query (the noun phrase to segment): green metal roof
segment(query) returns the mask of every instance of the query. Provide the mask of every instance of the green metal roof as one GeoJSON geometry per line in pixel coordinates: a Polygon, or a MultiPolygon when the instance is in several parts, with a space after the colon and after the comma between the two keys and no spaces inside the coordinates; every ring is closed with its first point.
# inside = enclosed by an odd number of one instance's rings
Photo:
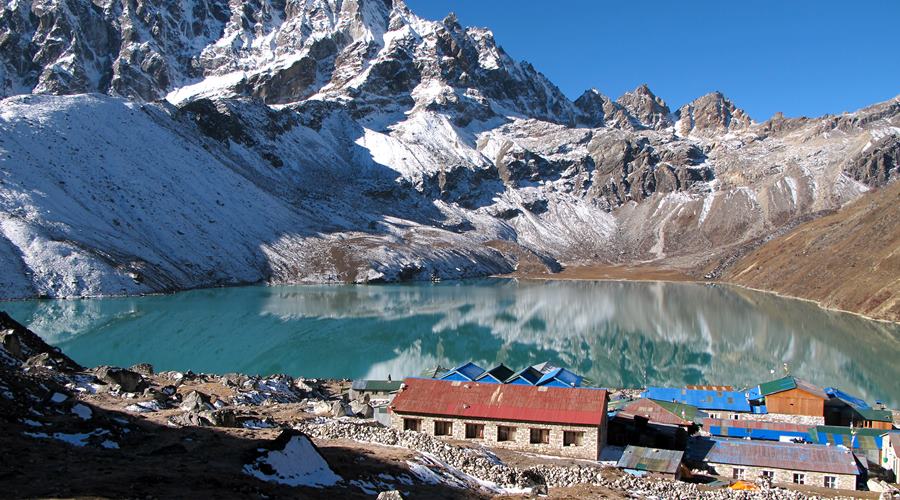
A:
{"type": "Polygon", "coordinates": [[[890,410],[862,409],[858,408],[854,410],[861,416],[868,421],[893,422],[893,416],[890,410]]]}
{"type": "Polygon", "coordinates": [[[810,428],[809,433],[810,440],[814,443],[820,444],[841,445],[850,448],[869,450],[877,450],[881,448],[881,435],[886,431],[877,429],[844,427],[840,426],[817,426],[810,428]]]}
{"type": "Polygon", "coordinates": [[[757,390],[761,396],[766,396],[782,392],[793,389],[799,389],[809,393],[820,397],[824,399],[829,399],[824,390],[808,382],[796,378],[792,376],[787,376],[780,379],[760,384],[757,390]]]}
{"type": "Polygon", "coordinates": [[[762,396],[765,396],[789,390],[796,388],[796,383],[793,377],[788,376],[783,378],[768,382],[759,385],[759,391],[762,396]]]}
{"type": "Polygon", "coordinates": [[[689,421],[696,421],[698,411],[697,407],[691,405],[679,403],[654,400],[655,403],[667,411],[679,418],[689,421]]]}
{"type": "Polygon", "coordinates": [[[352,385],[352,389],[359,391],[374,392],[393,392],[399,390],[403,382],[399,380],[398,381],[378,380],[355,380],[352,385]]]}

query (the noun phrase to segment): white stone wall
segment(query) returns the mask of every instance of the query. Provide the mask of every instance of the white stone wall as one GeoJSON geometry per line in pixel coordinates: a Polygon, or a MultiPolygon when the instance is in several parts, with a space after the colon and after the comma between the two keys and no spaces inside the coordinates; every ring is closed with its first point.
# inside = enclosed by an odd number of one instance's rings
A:
{"type": "Polygon", "coordinates": [[[729,464],[707,463],[708,466],[713,474],[723,477],[725,479],[732,479],[734,476],[734,469],[744,469],[744,475],[741,479],[752,480],[756,480],[762,478],[762,472],[765,470],[774,472],[773,483],[793,484],[793,473],[801,473],[806,475],[804,485],[820,487],[824,487],[824,480],[825,476],[831,476],[836,478],[836,489],[851,490],[856,490],[856,480],[857,476],[853,475],[828,474],[824,473],[770,468],[765,468],[746,466],[738,466],[729,464]]]}
{"type": "Polygon", "coordinates": [[[771,413],[767,414],[740,414],[740,419],[755,421],[765,421],[772,422],[789,423],[801,425],[816,426],[824,425],[824,417],[820,417],[799,415],[793,415],[771,413]]]}
{"type": "Polygon", "coordinates": [[[434,437],[435,421],[452,421],[452,436],[436,436],[440,438],[483,443],[485,446],[504,448],[533,453],[592,460],[599,459],[605,436],[605,427],[524,423],[520,422],[508,422],[474,419],[441,418],[399,414],[395,411],[391,413],[392,427],[399,430],[404,429],[403,418],[422,419],[421,431],[434,437]],[[466,439],[465,434],[466,423],[484,424],[484,439],[466,439]],[[549,429],[549,444],[530,444],[530,429],[549,429]],[[584,432],[581,445],[577,446],[563,446],[564,431],[584,432]],[[497,441],[497,426],[516,427],[515,441],[497,441]]]}
{"type": "Polygon", "coordinates": [[[894,475],[893,480],[895,482],[900,483],[900,458],[895,454],[890,441],[891,437],[890,435],[882,437],[882,461],[881,466],[886,469],[892,471],[894,475]]]}

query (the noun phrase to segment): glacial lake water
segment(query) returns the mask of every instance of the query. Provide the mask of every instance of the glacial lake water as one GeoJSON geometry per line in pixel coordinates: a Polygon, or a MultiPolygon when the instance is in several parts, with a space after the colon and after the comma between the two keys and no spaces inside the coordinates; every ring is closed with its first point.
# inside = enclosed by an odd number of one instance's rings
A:
{"type": "Polygon", "coordinates": [[[546,360],[573,369],[601,387],[640,387],[650,385],[718,384],[746,386],[782,375],[786,362],[791,373],[820,385],[838,387],[868,399],[900,406],[900,326],[866,320],[854,315],[824,310],[811,303],[726,286],[668,283],[562,281],[522,281],[498,279],[457,282],[359,286],[346,285],[251,287],[194,290],[173,295],[64,301],[44,300],[0,303],[0,307],[84,365],[151,363],[159,370],[191,370],[201,372],[285,373],[305,377],[370,378],[417,376],[437,366],[451,367],[470,360],[487,367],[501,361],[514,369],[546,360]]]}

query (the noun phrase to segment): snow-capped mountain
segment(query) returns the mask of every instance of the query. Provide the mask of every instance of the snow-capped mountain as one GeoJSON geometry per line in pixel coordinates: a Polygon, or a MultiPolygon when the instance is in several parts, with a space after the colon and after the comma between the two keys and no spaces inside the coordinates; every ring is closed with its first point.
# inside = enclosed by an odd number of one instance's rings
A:
{"type": "Polygon", "coordinates": [[[529,64],[511,60],[486,29],[462,27],[452,14],[439,23],[420,19],[398,0],[156,1],[15,0],[0,13],[0,103],[0,297],[59,296],[149,292],[228,283],[397,280],[478,276],[528,267],[556,269],[560,263],[660,261],[693,272],[733,261],[734,255],[801,222],[837,208],[897,176],[900,154],[900,98],[847,114],[814,119],[777,117],[757,124],[719,92],[706,95],[674,111],[645,85],[614,100],[592,89],[573,102],[529,64]]]}

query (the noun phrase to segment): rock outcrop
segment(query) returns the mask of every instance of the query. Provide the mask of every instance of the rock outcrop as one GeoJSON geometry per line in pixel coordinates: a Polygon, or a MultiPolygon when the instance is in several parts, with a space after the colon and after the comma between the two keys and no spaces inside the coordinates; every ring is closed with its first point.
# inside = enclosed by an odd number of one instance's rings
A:
{"type": "Polygon", "coordinates": [[[752,120],[744,111],[738,108],[720,92],[714,92],[696,99],[680,108],[676,113],[675,117],[676,121],[675,125],[677,133],[682,136],[687,136],[693,133],[711,135],[722,134],[732,131],[744,130],[752,126],[752,120]]]}

